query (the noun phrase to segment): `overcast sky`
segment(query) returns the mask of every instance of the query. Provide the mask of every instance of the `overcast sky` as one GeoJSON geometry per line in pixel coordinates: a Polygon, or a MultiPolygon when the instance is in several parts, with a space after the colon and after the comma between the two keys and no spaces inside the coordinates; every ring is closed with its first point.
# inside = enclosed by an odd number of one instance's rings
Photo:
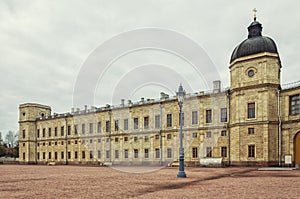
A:
{"type": "MultiPolygon", "coordinates": [[[[148,0],[124,1],[117,0],[103,1],[76,0],[27,1],[1,0],[0,5],[0,87],[1,91],[0,106],[0,132],[5,133],[9,130],[18,131],[18,105],[27,102],[34,102],[52,106],[52,112],[60,113],[69,111],[73,105],[73,91],[83,66],[93,52],[107,41],[125,32],[149,27],[170,30],[181,34],[195,42],[204,50],[215,66],[216,78],[221,80],[223,87],[229,86],[229,60],[234,47],[247,37],[247,28],[253,19],[253,8],[258,8],[257,19],[263,26],[263,35],[273,38],[277,44],[282,64],[282,83],[286,83],[300,80],[298,73],[300,58],[299,50],[300,14],[298,1],[261,1],[257,0],[243,1],[238,0],[232,1],[216,0],[212,1],[196,0],[168,0],[152,1],[148,0]]],[[[195,92],[209,88],[203,78],[207,74],[202,74],[202,80],[191,70],[181,70],[189,67],[180,57],[171,55],[167,52],[161,52],[150,50],[144,50],[125,55],[112,64],[106,71],[105,75],[98,78],[93,103],[88,105],[102,106],[113,101],[105,97],[111,94],[111,90],[116,88],[118,84],[122,91],[129,94],[125,96],[114,93],[115,96],[136,100],[141,97],[158,98],[161,91],[167,92],[171,95],[180,81],[186,84],[187,92],[195,92]],[[127,91],[120,78],[128,81],[135,74],[130,67],[145,66],[142,72],[147,73],[146,67],[152,63],[151,69],[161,65],[166,66],[167,72],[163,72],[163,66],[157,74],[157,80],[162,75],[174,73],[173,78],[166,77],[173,86],[168,86],[166,82],[160,82],[156,80],[150,84],[142,86],[138,84],[133,90],[127,91]],[[182,73],[184,78],[180,79],[182,73]]]]}

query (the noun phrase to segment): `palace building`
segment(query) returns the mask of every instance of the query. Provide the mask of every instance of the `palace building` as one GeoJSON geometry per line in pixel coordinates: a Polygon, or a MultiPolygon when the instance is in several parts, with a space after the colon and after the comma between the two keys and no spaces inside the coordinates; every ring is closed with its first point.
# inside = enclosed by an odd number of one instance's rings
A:
{"type": "MultiPolygon", "coordinates": [[[[183,105],[183,142],[185,162],[191,165],[199,165],[201,159],[222,158],[225,165],[260,165],[269,166],[300,165],[300,83],[281,85],[281,63],[275,42],[270,38],[262,35],[262,25],[255,18],[248,28],[248,38],[243,41],[234,49],[230,61],[230,88],[222,90],[220,81],[213,82],[214,91],[208,92],[200,92],[186,95],[183,105]]],[[[19,162],[26,164],[45,164],[51,162],[58,164],[96,164],[108,162],[114,165],[165,165],[179,159],[179,109],[177,97],[162,93],[159,100],[141,98],[139,102],[134,102],[121,100],[119,105],[112,106],[84,108],[83,110],[75,109],[68,113],[56,114],[51,114],[51,107],[33,103],[27,103],[19,105],[19,162]]]]}

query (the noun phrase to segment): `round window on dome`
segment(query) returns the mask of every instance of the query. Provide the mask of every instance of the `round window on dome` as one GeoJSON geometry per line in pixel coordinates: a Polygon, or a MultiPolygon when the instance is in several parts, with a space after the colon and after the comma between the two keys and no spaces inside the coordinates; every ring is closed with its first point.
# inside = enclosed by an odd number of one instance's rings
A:
{"type": "Polygon", "coordinates": [[[254,70],[250,69],[248,72],[248,76],[251,77],[255,76],[254,75],[254,70]]]}

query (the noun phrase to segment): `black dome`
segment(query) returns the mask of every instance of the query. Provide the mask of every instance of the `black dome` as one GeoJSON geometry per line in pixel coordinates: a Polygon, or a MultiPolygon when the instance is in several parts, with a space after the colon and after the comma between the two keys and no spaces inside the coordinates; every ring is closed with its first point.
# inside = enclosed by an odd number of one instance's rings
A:
{"type": "Polygon", "coordinates": [[[275,43],[271,38],[267,37],[261,35],[262,30],[262,26],[261,25],[258,21],[254,20],[254,22],[252,22],[248,28],[248,39],[245,40],[238,45],[234,50],[231,57],[230,63],[234,61],[235,59],[246,56],[256,54],[263,52],[278,53],[277,48],[275,43]]]}

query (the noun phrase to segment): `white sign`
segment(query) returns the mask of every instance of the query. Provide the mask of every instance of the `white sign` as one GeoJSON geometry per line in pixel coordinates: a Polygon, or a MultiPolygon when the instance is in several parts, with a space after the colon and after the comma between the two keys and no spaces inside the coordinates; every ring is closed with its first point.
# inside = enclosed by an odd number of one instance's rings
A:
{"type": "Polygon", "coordinates": [[[292,164],[292,156],[290,155],[285,155],[285,164],[292,164]]]}

